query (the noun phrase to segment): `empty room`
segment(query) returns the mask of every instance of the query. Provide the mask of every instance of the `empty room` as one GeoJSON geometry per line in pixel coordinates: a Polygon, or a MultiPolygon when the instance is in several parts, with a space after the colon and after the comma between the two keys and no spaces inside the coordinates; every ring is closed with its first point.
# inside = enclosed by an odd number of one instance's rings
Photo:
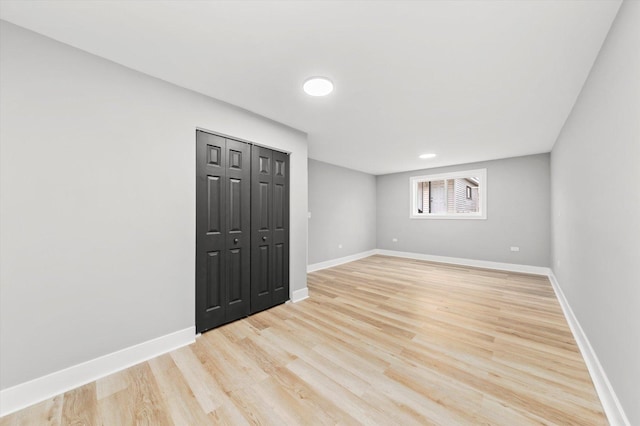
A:
{"type": "Polygon", "coordinates": [[[640,1],[632,0],[266,0],[208,1],[0,0],[0,425],[358,425],[640,425],[640,1]]]}

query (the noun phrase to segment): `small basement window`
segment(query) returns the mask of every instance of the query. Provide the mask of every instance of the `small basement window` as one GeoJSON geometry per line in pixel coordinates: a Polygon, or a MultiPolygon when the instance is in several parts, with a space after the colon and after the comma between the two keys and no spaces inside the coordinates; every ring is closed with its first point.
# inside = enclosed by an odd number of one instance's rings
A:
{"type": "Polygon", "coordinates": [[[486,169],[480,169],[442,174],[410,177],[410,193],[411,197],[410,218],[459,219],[486,219],[487,189],[486,169]]]}

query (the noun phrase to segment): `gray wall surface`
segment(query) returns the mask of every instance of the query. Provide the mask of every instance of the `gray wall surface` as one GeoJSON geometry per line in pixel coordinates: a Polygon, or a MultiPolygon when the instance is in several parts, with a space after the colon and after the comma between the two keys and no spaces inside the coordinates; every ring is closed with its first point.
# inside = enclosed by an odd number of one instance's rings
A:
{"type": "Polygon", "coordinates": [[[309,210],[313,214],[309,221],[309,240],[308,263],[313,264],[371,250],[376,249],[376,176],[310,159],[308,164],[309,182],[309,210]]]}
{"type": "Polygon", "coordinates": [[[550,230],[549,153],[507,159],[377,176],[377,248],[424,254],[538,266],[549,266],[550,230]],[[409,177],[476,169],[487,168],[488,194],[486,220],[461,219],[409,219],[410,200],[409,177]],[[510,252],[510,246],[518,246],[521,252],[510,252]],[[396,237],[398,242],[391,242],[396,237]]]}
{"type": "Polygon", "coordinates": [[[243,110],[153,78],[4,22],[0,23],[0,195],[1,270],[0,275],[0,385],[2,389],[194,325],[195,274],[195,127],[202,127],[291,152],[291,289],[306,289],[307,217],[307,135],[243,110]]]}
{"type": "Polygon", "coordinates": [[[552,267],[562,289],[601,363],[632,425],[640,425],[640,76],[640,2],[624,1],[581,93],[553,149],[551,157],[552,207],[552,267]]]}

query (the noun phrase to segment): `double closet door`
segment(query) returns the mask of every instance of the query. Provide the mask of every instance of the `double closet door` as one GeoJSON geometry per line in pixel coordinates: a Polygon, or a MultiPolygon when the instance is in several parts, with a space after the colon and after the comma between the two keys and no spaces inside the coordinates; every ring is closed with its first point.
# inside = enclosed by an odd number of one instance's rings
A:
{"type": "Polygon", "coordinates": [[[287,154],[197,130],[196,211],[196,330],[200,332],[285,302],[289,297],[289,201],[288,178],[289,159],[287,154]]]}

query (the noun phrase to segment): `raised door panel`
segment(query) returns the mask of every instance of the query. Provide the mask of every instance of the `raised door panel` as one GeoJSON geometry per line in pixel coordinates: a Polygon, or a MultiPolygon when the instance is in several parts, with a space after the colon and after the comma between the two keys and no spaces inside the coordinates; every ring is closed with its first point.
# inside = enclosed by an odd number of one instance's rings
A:
{"type": "Polygon", "coordinates": [[[274,219],[273,224],[274,230],[283,230],[285,226],[285,211],[284,213],[285,205],[285,192],[286,190],[284,184],[274,184],[273,187],[274,196],[273,209],[273,215],[274,219]]]}
{"type": "Polygon", "coordinates": [[[270,207],[271,203],[271,184],[268,182],[259,182],[256,189],[257,193],[254,201],[257,205],[255,209],[253,210],[259,212],[254,218],[258,231],[264,233],[271,231],[271,211],[270,207]]]}
{"type": "Polygon", "coordinates": [[[227,261],[228,265],[227,284],[228,302],[230,304],[242,303],[242,276],[241,263],[242,249],[230,249],[228,253],[227,261]]]}
{"type": "Polygon", "coordinates": [[[285,286],[285,276],[284,269],[285,263],[284,259],[285,255],[285,247],[283,243],[274,244],[274,292],[277,292],[283,290],[285,286]]]}
{"type": "Polygon", "coordinates": [[[210,234],[215,233],[220,234],[222,231],[222,219],[224,212],[222,211],[223,201],[222,193],[223,195],[222,180],[224,179],[219,176],[206,176],[207,184],[207,193],[206,191],[207,199],[206,211],[207,221],[207,227],[206,231],[210,234]]]}
{"type": "Polygon", "coordinates": [[[221,254],[219,251],[207,252],[206,277],[206,297],[207,303],[205,308],[207,312],[214,310],[223,308],[222,301],[222,291],[221,293],[222,275],[221,254]]]}
{"type": "Polygon", "coordinates": [[[257,267],[254,271],[256,275],[255,278],[257,296],[261,297],[269,294],[270,290],[270,281],[271,283],[270,274],[270,248],[268,244],[261,244],[258,248],[257,252],[258,254],[256,261],[257,267]]]}
{"type": "Polygon", "coordinates": [[[229,212],[228,218],[229,222],[229,232],[236,233],[242,231],[242,220],[243,216],[242,205],[242,180],[233,178],[228,180],[228,185],[229,194],[228,198],[229,202],[228,208],[229,212]]]}

